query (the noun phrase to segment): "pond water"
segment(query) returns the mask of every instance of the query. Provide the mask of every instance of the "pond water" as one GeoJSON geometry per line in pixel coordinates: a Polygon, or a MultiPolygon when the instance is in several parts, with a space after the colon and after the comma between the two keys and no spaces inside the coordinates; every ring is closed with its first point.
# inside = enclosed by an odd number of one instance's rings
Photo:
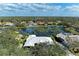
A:
{"type": "Polygon", "coordinates": [[[22,29],[20,31],[21,34],[30,34],[28,35],[34,34],[38,36],[48,36],[62,32],[64,32],[64,26],[48,26],[46,27],[30,27],[22,29]]]}

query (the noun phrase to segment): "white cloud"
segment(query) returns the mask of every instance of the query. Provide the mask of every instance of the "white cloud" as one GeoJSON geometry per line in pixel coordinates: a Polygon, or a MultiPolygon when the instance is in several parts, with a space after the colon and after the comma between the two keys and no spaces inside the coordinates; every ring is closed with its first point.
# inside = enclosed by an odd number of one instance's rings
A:
{"type": "Polygon", "coordinates": [[[5,4],[4,2],[4,4],[0,4],[1,5],[3,6],[3,8],[1,7],[0,10],[1,8],[6,11],[10,10],[19,11],[19,10],[22,11],[22,10],[25,11],[29,10],[30,11],[34,11],[39,12],[40,11],[44,12],[49,11],[55,11],[60,10],[61,6],[55,6],[57,5],[53,6],[49,5],[44,3],[45,4],[41,4],[37,3],[39,4],[35,3],[31,4],[33,3],[9,3],[5,4]],[[40,8],[42,9],[39,9],[40,8]]]}
{"type": "Polygon", "coordinates": [[[14,4],[8,3],[3,5],[10,6],[17,6],[17,4],[12,3],[14,4]]]}
{"type": "Polygon", "coordinates": [[[29,4],[27,5],[29,10],[35,11],[39,11],[38,10],[37,8],[32,5],[34,4],[29,4]]]}
{"type": "Polygon", "coordinates": [[[53,11],[57,10],[56,11],[60,9],[62,7],[60,6],[53,6],[45,4],[33,4],[34,6],[45,9],[46,10],[53,10],[51,11],[55,10],[53,11]]]}
{"type": "Polygon", "coordinates": [[[20,4],[16,3],[6,3],[8,4],[4,3],[6,4],[0,4],[0,6],[3,6],[1,7],[0,8],[2,11],[19,11],[20,9],[20,11],[24,9],[24,7],[23,9],[21,2],[20,4]]]}
{"type": "Polygon", "coordinates": [[[76,12],[79,12],[79,5],[72,5],[71,6],[67,6],[66,5],[65,10],[76,12]]]}
{"type": "Polygon", "coordinates": [[[8,4],[0,4],[0,6],[3,6],[1,7],[0,8],[1,9],[4,11],[12,10],[16,9],[15,6],[16,8],[16,4],[10,4],[6,3],[8,4]]]}

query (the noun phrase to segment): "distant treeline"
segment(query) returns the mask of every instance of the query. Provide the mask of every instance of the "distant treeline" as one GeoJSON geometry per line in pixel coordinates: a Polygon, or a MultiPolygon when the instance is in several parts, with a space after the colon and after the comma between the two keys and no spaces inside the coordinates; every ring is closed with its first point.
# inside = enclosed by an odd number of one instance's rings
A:
{"type": "Polygon", "coordinates": [[[41,16],[35,16],[37,17],[33,16],[9,16],[7,17],[0,17],[0,20],[34,20],[40,18],[46,20],[79,20],[79,17],[53,17],[49,16],[51,17],[41,16]]]}

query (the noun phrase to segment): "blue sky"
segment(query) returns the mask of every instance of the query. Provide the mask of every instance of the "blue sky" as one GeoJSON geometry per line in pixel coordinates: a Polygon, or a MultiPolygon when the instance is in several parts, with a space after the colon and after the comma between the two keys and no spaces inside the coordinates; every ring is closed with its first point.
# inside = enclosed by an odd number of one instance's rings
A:
{"type": "Polygon", "coordinates": [[[2,3],[4,4],[0,3],[0,16],[79,16],[79,3],[2,3]]]}

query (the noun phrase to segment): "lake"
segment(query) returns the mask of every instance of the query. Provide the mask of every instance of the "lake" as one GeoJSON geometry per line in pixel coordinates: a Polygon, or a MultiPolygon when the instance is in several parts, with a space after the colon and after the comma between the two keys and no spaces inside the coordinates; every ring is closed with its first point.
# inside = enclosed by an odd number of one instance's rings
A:
{"type": "Polygon", "coordinates": [[[20,31],[21,34],[25,34],[25,35],[27,34],[32,35],[30,34],[34,34],[38,36],[48,36],[56,34],[62,32],[64,32],[64,26],[54,26],[56,25],[52,26],[42,27],[30,27],[22,29],[20,31]]]}

